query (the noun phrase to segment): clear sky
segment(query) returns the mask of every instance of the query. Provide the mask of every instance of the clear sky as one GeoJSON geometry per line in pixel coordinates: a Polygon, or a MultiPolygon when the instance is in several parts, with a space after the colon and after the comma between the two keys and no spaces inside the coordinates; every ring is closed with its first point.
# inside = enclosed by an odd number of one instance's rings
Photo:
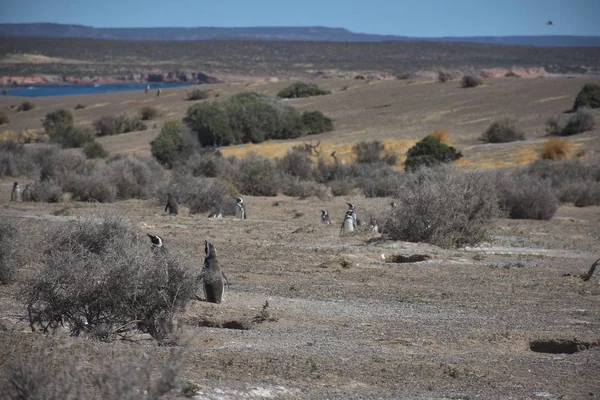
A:
{"type": "Polygon", "coordinates": [[[366,1],[338,0],[152,0],[0,0],[0,23],[37,22],[49,22],[87,25],[97,27],[186,27],[205,26],[228,27],[267,26],[316,26],[343,27],[355,32],[427,37],[450,36],[460,36],[557,35],[600,35],[600,0],[387,0],[370,0],[366,1]],[[547,20],[553,20],[554,26],[545,25],[547,20]]]}

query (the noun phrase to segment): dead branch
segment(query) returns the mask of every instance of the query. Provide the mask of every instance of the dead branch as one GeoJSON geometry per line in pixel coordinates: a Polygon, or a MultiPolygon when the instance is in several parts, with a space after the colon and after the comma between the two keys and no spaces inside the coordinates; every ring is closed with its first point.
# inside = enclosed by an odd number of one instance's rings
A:
{"type": "Polygon", "coordinates": [[[585,274],[580,275],[580,276],[583,281],[587,281],[590,280],[597,266],[600,262],[600,258],[593,263],[587,273],[585,274]]]}

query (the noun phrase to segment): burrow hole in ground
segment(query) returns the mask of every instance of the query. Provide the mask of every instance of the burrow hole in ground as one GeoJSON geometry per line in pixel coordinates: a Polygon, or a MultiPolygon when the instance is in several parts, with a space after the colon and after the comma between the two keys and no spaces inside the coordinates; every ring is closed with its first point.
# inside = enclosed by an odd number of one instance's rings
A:
{"type": "Polygon", "coordinates": [[[529,343],[530,350],[541,353],[560,354],[572,354],[600,346],[600,340],[596,341],[583,341],[576,339],[536,339],[529,343]]]}

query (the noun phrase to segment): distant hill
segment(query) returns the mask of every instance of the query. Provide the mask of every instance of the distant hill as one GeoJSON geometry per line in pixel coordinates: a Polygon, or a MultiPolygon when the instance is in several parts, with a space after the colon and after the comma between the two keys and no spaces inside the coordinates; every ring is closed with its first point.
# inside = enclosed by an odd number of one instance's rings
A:
{"type": "Polygon", "coordinates": [[[358,42],[411,41],[456,42],[515,45],[526,45],[542,47],[595,47],[600,46],[600,36],[488,36],[427,38],[402,36],[355,33],[343,28],[317,27],[251,27],[229,28],[214,27],[172,28],[98,28],[80,25],[45,23],[19,23],[17,24],[0,24],[0,36],[9,37],[79,38],[122,40],[252,40],[358,42]]]}

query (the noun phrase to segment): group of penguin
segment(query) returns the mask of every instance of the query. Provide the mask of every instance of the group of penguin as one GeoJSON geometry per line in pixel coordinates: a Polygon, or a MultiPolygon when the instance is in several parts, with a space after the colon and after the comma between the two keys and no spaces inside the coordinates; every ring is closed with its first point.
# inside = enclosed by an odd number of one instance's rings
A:
{"type": "MultiPolygon", "coordinates": [[[[355,205],[351,203],[346,203],[349,207],[345,214],[344,218],[342,223],[340,232],[342,235],[350,233],[354,231],[360,223],[357,216],[356,209],[355,205]]],[[[329,214],[326,209],[321,209],[321,220],[322,224],[331,224],[329,214]]]]}
{"type": "Polygon", "coordinates": [[[11,192],[11,196],[10,200],[13,201],[18,201],[29,202],[34,201],[31,190],[28,183],[22,192],[18,183],[19,182],[14,182],[14,184],[11,192]]]}

